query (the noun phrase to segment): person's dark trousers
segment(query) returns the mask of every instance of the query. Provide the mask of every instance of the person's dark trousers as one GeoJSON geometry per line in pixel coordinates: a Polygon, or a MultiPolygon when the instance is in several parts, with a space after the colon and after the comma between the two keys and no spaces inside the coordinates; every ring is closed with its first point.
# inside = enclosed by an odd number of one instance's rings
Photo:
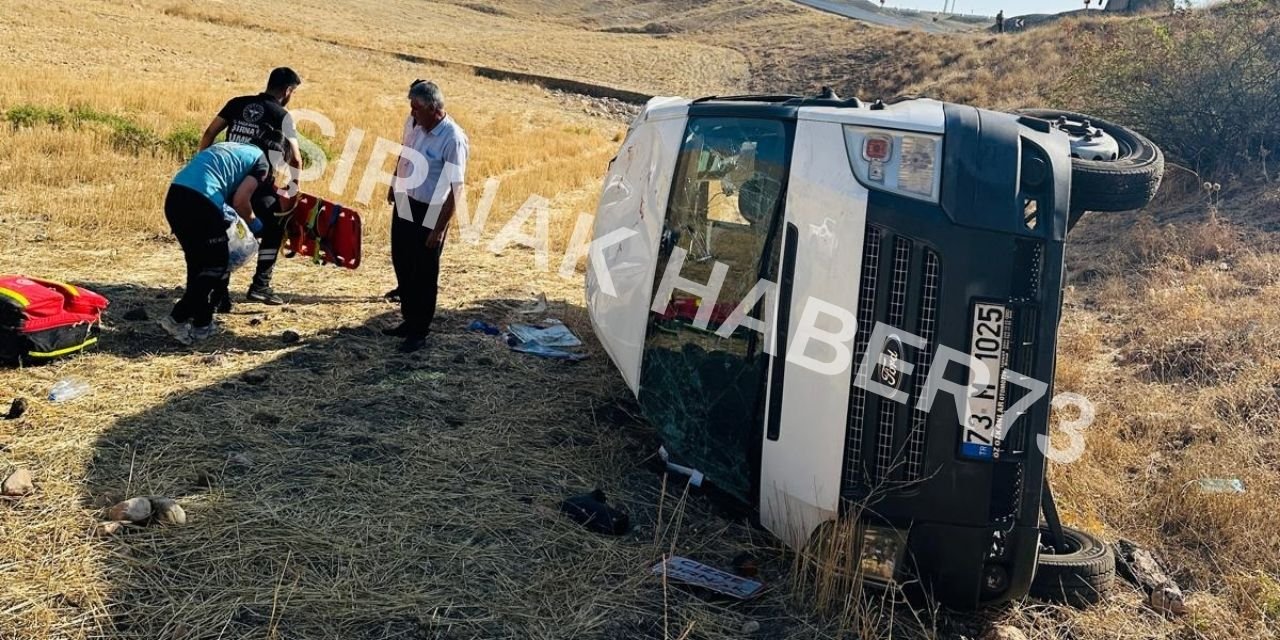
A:
{"type": "Polygon", "coordinates": [[[183,251],[186,264],[186,286],[184,294],[171,311],[172,318],[179,322],[191,322],[194,326],[201,327],[209,325],[212,319],[216,302],[215,296],[222,287],[228,272],[229,252],[226,231],[227,223],[220,210],[208,199],[196,191],[172,184],[165,199],[165,216],[183,251]]]}
{"type": "Polygon", "coordinates": [[[284,237],[287,218],[281,218],[276,215],[280,210],[279,202],[274,194],[274,185],[268,184],[269,193],[264,194],[261,189],[253,201],[254,212],[263,224],[262,234],[259,239],[259,249],[255,272],[250,289],[257,290],[268,288],[271,282],[273,271],[277,261],[284,237]]]}
{"type": "Polygon", "coordinates": [[[402,218],[397,206],[393,218],[391,232],[392,260],[400,296],[401,310],[408,336],[422,336],[428,333],[436,311],[441,256],[443,245],[433,248],[427,247],[427,238],[431,230],[421,225],[428,211],[429,204],[408,198],[412,220],[402,218]]]}

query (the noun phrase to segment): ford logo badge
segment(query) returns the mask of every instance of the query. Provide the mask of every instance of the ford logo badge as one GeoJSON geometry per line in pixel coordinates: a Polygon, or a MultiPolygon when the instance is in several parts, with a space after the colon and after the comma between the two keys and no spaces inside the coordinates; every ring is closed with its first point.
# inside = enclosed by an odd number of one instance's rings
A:
{"type": "Polygon", "coordinates": [[[888,336],[882,348],[878,360],[878,367],[875,373],[877,381],[890,387],[897,388],[900,383],[902,376],[901,364],[903,355],[903,346],[901,340],[896,336],[888,336]]]}

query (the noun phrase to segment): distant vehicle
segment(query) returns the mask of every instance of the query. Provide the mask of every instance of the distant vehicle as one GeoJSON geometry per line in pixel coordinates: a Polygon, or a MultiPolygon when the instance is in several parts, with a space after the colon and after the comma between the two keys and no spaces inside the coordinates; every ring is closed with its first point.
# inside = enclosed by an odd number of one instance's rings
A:
{"type": "Polygon", "coordinates": [[[631,125],[604,183],[594,229],[605,260],[588,268],[587,301],[595,332],[661,438],[670,462],[697,471],[709,486],[753,508],[760,524],[797,549],[810,544],[842,517],[858,518],[864,579],[885,584],[916,584],[951,608],[969,609],[1031,595],[1080,603],[1093,602],[1113,581],[1114,559],[1107,547],[1088,534],[1059,526],[1049,489],[1042,440],[1048,430],[1067,233],[1085,211],[1126,211],[1147,205],[1160,183],[1164,158],[1157,147],[1130,129],[1079,114],[1043,110],[1009,114],[923,99],[871,104],[825,95],[652,99],[631,125]]]}

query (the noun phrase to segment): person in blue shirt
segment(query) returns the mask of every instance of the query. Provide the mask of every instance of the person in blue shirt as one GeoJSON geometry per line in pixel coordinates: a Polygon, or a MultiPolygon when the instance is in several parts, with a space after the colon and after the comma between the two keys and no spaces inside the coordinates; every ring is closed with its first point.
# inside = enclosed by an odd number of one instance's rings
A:
{"type": "Polygon", "coordinates": [[[261,233],[263,224],[254,213],[253,201],[260,188],[271,183],[272,168],[261,147],[282,149],[278,142],[260,140],[258,144],[227,142],[215,144],[197,153],[187,165],[176,174],[169,188],[164,205],[165,216],[183,251],[187,274],[184,295],[159,323],[174,338],[186,346],[212,336],[217,330],[213,317],[216,305],[223,293],[230,275],[227,229],[231,222],[222,212],[228,207],[245,220],[255,235],[261,233]]]}

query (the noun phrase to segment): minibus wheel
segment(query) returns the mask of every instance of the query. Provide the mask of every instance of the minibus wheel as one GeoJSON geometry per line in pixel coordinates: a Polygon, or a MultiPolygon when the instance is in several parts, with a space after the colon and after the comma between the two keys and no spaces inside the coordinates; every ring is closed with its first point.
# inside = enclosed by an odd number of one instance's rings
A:
{"type": "Polygon", "coordinates": [[[1041,525],[1040,530],[1040,546],[1035,574],[1029,592],[1032,597],[1043,601],[1068,604],[1072,606],[1082,607],[1097,603],[1110,589],[1114,582],[1116,570],[1114,553],[1111,548],[1090,534],[1067,527],[1061,527],[1068,552],[1059,554],[1053,547],[1051,533],[1047,525],[1041,525]]]}

